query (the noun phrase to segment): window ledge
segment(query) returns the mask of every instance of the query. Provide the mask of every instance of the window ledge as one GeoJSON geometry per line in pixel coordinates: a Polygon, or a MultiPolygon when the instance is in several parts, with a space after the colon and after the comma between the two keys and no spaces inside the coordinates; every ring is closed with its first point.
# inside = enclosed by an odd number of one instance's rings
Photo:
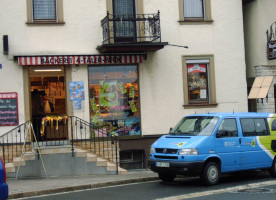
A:
{"type": "Polygon", "coordinates": [[[219,104],[217,103],[193,103],[189,104],[184,104],[183,107],[186,108],[202,107],[215,107],[219,104]]]}
{"type": "Polygon", "coordinates": [[[193,24],[195,25],[198,24],[196,25],[201,24],[212,24],[213,22],[213,20],[179,20],[178,22],[182,25],[193,25],[193,24]]]}
{"type": "Polygon", "coordinates": [[[66,23],[64,22],[26,22],[27,25],[63,25],[66,23]]]}

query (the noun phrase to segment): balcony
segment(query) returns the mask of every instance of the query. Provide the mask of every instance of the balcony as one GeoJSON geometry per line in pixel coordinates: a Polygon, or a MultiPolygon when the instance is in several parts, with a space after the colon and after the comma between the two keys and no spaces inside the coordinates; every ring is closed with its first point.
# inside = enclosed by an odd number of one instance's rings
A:
{"type": "Polygon", "coordinates": [[[165,42],[161,42],[160,14],[160,13],[159,10],[157,14],[148,14],[126,15],[112,15],[108,13],[106,17],[102,21],[101,19],[101,24],[103,32],[103,40],[102,45],[98,46],[97,49],[100,53],[125,53],[127,52],[134,53],[132,52],[139,53],[153,52],[161,49],[169,43],[165,42]]]}

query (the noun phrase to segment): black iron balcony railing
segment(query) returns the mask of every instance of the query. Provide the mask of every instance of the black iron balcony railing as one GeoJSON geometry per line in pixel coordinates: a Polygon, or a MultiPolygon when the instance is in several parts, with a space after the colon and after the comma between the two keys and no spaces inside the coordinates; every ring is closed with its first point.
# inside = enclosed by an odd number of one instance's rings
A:
{"type": "Polygon", "coordinates": [[[107,15],[102,21],[101,19],[101,23],[103,30],[103,44],[129,43],[150,42],[161,42],[160,16],[159,10],[157,14],[147,14],[125,15],[114,15],[107,13],[107,15]]]}

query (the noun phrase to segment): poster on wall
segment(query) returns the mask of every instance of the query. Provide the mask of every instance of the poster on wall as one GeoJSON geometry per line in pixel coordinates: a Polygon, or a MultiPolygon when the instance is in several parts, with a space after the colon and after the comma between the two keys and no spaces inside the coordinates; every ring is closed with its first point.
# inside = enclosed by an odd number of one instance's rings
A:
{"type": "Polygon", "coordinates": [[[69,82],[69,86],[70,98],[71,101],[76,101],[85,100],[84,83],[83,81],[78,81],[76,82],[69,82]]]}
{"type": "Polygon", "coordinates": [[[100,86],[100,106],[107,106],[105,107],[114,106],[118,106],[118,94],[116,89],[117,85],[117,81],[110,81],[108,82],[102,81],[99,82],[100,86]]]}
{"type": "Polygon", "coordinates": [[[13,92],[9,93],[0,93],[0,126],[15,126],[19,124],[18,111],[18,96],[16,92],[13,92]]]}
{"type": "Polygon", "coordinates": [[[79,99],[79,101],[73,101],[74,105],[74,110],[82,110],[82,103],[79,99]]]}

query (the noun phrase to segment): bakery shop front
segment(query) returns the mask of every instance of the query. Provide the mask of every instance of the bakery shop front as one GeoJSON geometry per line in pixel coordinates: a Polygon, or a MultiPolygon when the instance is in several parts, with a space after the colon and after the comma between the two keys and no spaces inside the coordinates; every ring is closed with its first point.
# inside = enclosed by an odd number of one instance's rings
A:
{"type": "MultiPolygon", "coordinates": [[[[30,84],[29,88],[30,94],[35,90],[45,93],[53,106],[52,111],[47,115],[55,115],[62,116],[69,115],[77,116],[95,125],[100,128],[100,132],[108,135],[141,137],[139,87],[139,63],[143,63],[143,55],[59,55],[52,56],[48,55],[46,56],[18,56],[18,65],[26,67],[28,75],[27,80],[30,84]],[[77,90],[79,85],[82,89],[82,96],[77,90]],[[82,116],[79,115],[81,110],[82,116]]],[[[30,98],[30,111],[32,103],[30,98]]],[[[96,135],[99,133],[93,133],[96,135]]]]}

